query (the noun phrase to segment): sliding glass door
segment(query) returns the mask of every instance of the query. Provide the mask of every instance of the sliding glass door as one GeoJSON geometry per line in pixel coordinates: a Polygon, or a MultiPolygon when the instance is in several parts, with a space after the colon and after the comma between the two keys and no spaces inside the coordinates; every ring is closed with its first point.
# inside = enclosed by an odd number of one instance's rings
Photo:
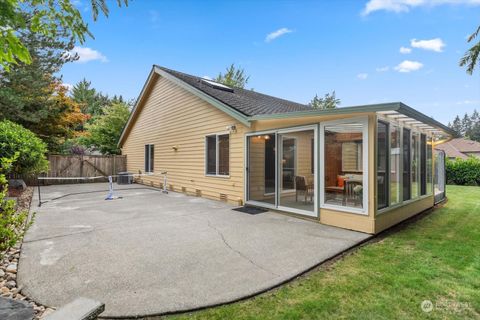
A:
{"type": "Polygon", "coordinates": [[[247,162],[247,189],[248,201],[255,202],[269,206],[275,206],[276,202],[276,133],[267,133],[260,135],[248,136],[247,139],[248,157],[247,162]]]}
{"type": "Polygon", "coordinates": [[[247,135],[247,164],[246,168],[247,180],[247,203],[268,207],[311,216],[317,216],[316,204],[317,200],[316,158],[317,142],[316,138],[317,126],[310,126],[300,128],[284,129],[247,135]]]}
{"type": "Polygon", "coordinates": [[[283,209],[293,211],[299,211],[314,212],[315,196],[315,138],[315,130],[303,130],[301,131],[291,131],[278,134],[278,138],[280,146],[279,169],[280,176],[279,195],[279,201],[278,205],[283,209]]]}

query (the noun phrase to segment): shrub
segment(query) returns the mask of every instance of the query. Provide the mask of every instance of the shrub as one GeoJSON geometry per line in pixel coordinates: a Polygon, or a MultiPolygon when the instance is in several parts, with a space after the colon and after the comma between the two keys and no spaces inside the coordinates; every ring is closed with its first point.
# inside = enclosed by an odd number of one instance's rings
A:
{"type": "Polygon", "coordinates": [[[19,212],[17,214],[15,207],[15,201],[6,199],[8,192],[8,183],[5,177],[4,173],[8,172],[11,169],[12,165],[15,161],[15,157],[10,159],[6,158],[0,158],[0,253],[15,245],[20,240],[24,233],[23,227],[28,215],[27,211],[19,212]]]}
{"type": "Polygon", "coordinates": [[[480,185],[480,159],[475,157],[470,157],[466,160],[458,158],[454,160],[447,159],[446,164],[446,170],[447,184],[468,185],[474,185],[472,186],[480,185]]]}
{"type": "Polygon", "coordinates": [[[34,133],[20,125],[7,120],[0,121],[0,155],[5,158],[14,158],[17,154],[17,158],[10,170],[12,173],[23,174],[28,174],[44,172],[48,169],[48,162],[45,157],[47,150],[46,144],[34,134],[34,133]]]}

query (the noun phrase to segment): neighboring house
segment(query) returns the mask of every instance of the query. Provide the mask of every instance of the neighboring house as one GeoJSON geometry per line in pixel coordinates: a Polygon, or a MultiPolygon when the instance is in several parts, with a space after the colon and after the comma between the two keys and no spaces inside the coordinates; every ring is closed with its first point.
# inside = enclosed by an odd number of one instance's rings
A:
{"type": "Polygon", "coordinates": [[[140,183],[158,187],[163,186],[162,171],[168,171],[168,189],[240,205],[245,203],[316,219],[321,223],[371,233],[377,233],[434,205],[433,182],[432,139],[449,138],[453,131],[440,123],[401,103],[391,103],[323,110],[314,110],[308,106],[248,90],[228,87],[218,83],[154,65],[119,141],[123,154],[127,156],[127,168],[131,173],[150,172],[152,176],[142,176],[140,183]]]}
{"type": "Polygon", "coordinates": [[[445,153],[447,158],[454,159],[459,158],[466,159],[470,156],[474,156],[480,158],[480,144],[479,142],[466,139],[462,138],[456,138],[437,145],[436,144],[435,149],[439,150],[443,150],[445,153]]]}

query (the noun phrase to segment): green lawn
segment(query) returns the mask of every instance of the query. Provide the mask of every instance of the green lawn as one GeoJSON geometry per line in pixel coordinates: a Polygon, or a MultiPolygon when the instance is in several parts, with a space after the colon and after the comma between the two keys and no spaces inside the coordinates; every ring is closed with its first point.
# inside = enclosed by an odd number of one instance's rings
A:
{"type": "Polygon", "coordinates": [[[276,290],[242,302],[193,313],[170,317],[174,319],[337,319],[394,319],[405,318],[432,319],[463,319],[467,318],[480,319],[480,187],[447,186],[449,201],[444,207],[399,231],[377,242],[369,244],[331,265],[312,272],[306,276],[276,290]],[[429,313],[423,312],[420,306],[423,300],[430,300],[437,306],[429,313]]]}

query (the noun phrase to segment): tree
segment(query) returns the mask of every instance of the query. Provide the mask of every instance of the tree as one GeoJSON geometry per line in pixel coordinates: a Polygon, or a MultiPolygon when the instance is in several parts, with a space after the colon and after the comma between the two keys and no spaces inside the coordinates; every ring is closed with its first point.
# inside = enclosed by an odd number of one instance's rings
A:
{"type": "Polygon", "coordinates": [[[461,137],[462,135],[463,128],[462,127],[462,121],[461,121],[459,116],[457,115],[453,122],[450,126],[451,129],[456,132],[456,137],[461,137]]]}
{"type": "Polygon", "coordinates": [[[84,79],[79,82],[73,86],[71,95],[73,100],[80,105],[81,110],[84,114],[88,115],[90,119],[95,116],[103,114],[103,108],[111,103],[108,96],[102,94],[96,91],[96,89],[91,87],[91,82],[84,79]]]}
{"type": "Polygon", "coordinates": [[[339,104],[340,106],[341,100],[337,98],[336,99],[336,94],[334,90],[330,95],[330,93],[324,94],[326,95],[322,98],[318,97],[317,93],[308,105],[312,107],[312,108],[317,109],[331,109],[336,108],[339,104]]]}
{"type": "Polygon", "coordinates": [[[16,122],[37,134],[48,143],[49,151],[55,151],[60,143],[73,135],[74,127],[79,125],[85,120],[76,103],[67,96],[65,87],[61,85],[61,79],[55,76],[64,64],[76,58],[64,54],[74,46],[73,40],[65,38],[66,34],[59,34],[59,40],[52,39],[39,33],[26,32],[19,35],[22,42],[29,50],[32,60],[31,64],[19,63],[11,66],[10,72],[0,68],[0,117],[16,122]]]}
{"type": "MultiPolygon", "coordinates": [[[[459,63],[461,67],[466,66],[466,70],[468,74],[472,75],[473,72],[476,66],[478,61],[477,61],[480,54],[480,41],[479,41],[471,47],[464,55],[461,59],[459,63]]],[[[474,33],[469,36],[467,40],[468,43],[472,42],[479,34],[480,32],[480,26],[479,26],[474,33]]]]}
{"type": "Polygon", "coordinates": [[[82,144],[88,147],[99,151],[103,154],[119,154],[120,150],[117,145],[121,134],[130,114],[130,110],[125,103],[117,103],[105,108],[103,114],[94,118],[92,123],[86,125],[87,132],[85,136],[79,139],[82,144]]]}
{"type": "MultiPolygon", "coordinates": [[[[8,71],[12,65],[19,63],[30,64],[33,60],[27,46],[18,35],[26,32],[41,35],[52,40],[58,39],[59,34],[63,34],[68,38],[72,39],[81,43],[85,42],[87,36],[93,37],[81,15],[80,11],[74,6],[74,1],[68,0],[4,0],[0,2],[0,49],[0,66],[4,69],[8,71]]],[[[108,16],[109,11],[105,0],[90,0],[94,20],[96,20],[100,11],[106,16],[108,16]]],[[[119,7],[123,4],[128,5],[128,0],[117,0],[119,7]]]]}
{"type": "Polygon", "coordinates": [[[22,174],[28,174],[44,172],[48,169],[48,162],[45,157],[47,150],[46,144],[34,134],[34,133],[20,125],[7,120],[0,121],[0,154],[2,158],[9,159],[14,159],[13,165],[11,167],[11,173],[22,174]]]}
{"type": "Polygon", "coordinates": [[[471,130],[472,125],[472,121],[467,113],[466,112],[462,120],[462,135],[468,137],[471,130]]]}
{"type": "Polygon", "coordinates": [[[225,74],[219,73],[220,74],[216,77],[215,81],[231,87],[241,88],[244,89],[249,80],[250,76],[247,76],[243,68],[236,68],[234,64],[231,64],[226,70],[225,74]]]}

